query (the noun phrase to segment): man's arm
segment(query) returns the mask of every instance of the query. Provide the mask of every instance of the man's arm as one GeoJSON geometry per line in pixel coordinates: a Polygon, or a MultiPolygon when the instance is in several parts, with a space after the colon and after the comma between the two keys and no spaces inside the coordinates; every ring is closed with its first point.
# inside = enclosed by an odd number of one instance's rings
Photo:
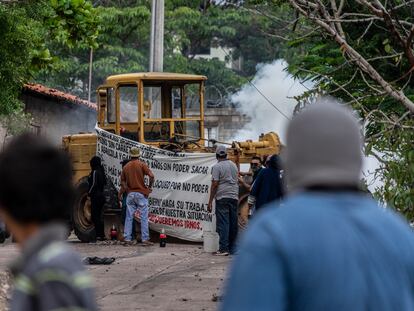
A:
{"type": "Polygon", "coordinates": [[[98,310],[96,303],[92,280],[86,272],[82,271],[70,274],[66,269],[58,268],[54,266],[47,267],[45,266],[30,274],[25,274],[21,273],[16,276],[14,285],[13,298],[10,303],[11,310],[22,310],[29,311],[42,310],[46,311],[57,310],[82,310],[93,311],[98,310]]]}
{"type": "Polygon", "coordinates": [[[212,169],[211,173],[212,175],[212,181],[210,189],[210,195],[208,205],[208,211],[211,212],[212,210],[212,203],[216,196],[219,184],[220,176],[220,172],[217,166],[213,166],[212,169]]]}
{"type": "Polygon", "coordinates": [[[152,191],[152,187],[155,179],[154,175],[147,165],[144,162],[144,167],[143,165],[145,176],[146,174],[149,178],[149,182],[148,189],[152,191]]]}
{"type": "Polygon", "coordinates": [[[211,186],[210,195],[208,206],[208,211],[211,212],[212,210],[212,204],[217,192],[218,187],[219,183],[219,181],[212,180],[211,186]]]}
{"type": "Polygon", "coordinates": [[[92,310],[98,310],[94,300],[95,300],[94,293],[91,287],[87,288],[77,288],[70,284],[59,281],[51,281],[41,284],[38,288],[37,300],[39,305],[39,310],[92,310]]]}
{"type": "Polygon", "coordinates": [[[124,170],[123,168],[121,175],[121,182],[120,189],[118,195],[119,202],[120,200],[121,202],[123,193],[127,192],[127,186],[125,174],[124,170]]]}
{"type": "Polygon", "coordinates": [[[149,185],[148,187],[151,191],[152,189],[152,188],[154,181],[155,177],[154,179],[154,175],[150,176],[149,177],[149,185]]]}
{"type": "Polygon", "coordinates": [[[241,176],[239,176],[238,180],[240,185],[246,189],[248,191],[252,190],[251,189],[251,185],[244,181],[243,177],[241,176]]]}
{"type": "Polygon", "coordinates": [[[90,187],[88,194],[89,196],[92,192],[92,191],[96,185],[96,171],[93,171],[92,176],[92,185],[90,187]]]}
{"type": "Polygon", "coordinates": [[[256,198],[259,193],[260,189],[262,186],[263,181],[264,177],[264,170],[260,171],[256,179],[253,183],[251,187],[251,189],[250,193],[253,197],[254,195],[256,198]]]}

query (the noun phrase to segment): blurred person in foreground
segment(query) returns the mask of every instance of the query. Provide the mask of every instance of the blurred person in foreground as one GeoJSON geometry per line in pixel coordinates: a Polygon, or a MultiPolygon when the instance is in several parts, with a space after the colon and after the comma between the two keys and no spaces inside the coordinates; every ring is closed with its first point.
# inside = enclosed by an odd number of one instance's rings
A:
{"type": "Polygon", "coordinates": [[[406,222],[390,209],[384,209],[360,190],[360,174],[362,162],[360,126],[350,111],[334,103],[319,103],[298,114],[288,125],[285,157],[289,194],[282,207],[275,202],[256,216],[244,237],[239,255],[234,262],[221,310],[337,310],[377,310],[414,310],[414,234],[406,222]]]}
{"type": "Polygon", "coordinates": [[[11,265],[11,271],[14,276],[14,289],[10,306],[11,311],[50,310],[97,310],[94,293],[90,277],[85,271],[79,256],[65,243],[68,234],[67,221],[74,197],[72,178],[72,170],[69,158],[64,152],[50,145],[42,138],[29,134],[24,134],[11,141],[0,155],[0,216],[5,222],[21,249],[23,254],[11,265]]]}
{"type": "Polygon", "coordinates": [[[283,188],[281,175],[280,160],[278,155],[273,155],[268,158],[268,162],[267,167],[261,170],[255,181],[252,186],[248,200],[248,204],[250,209],[255,208],[255,212],[259,210],[269,203],[283,198],[283,188]]]}

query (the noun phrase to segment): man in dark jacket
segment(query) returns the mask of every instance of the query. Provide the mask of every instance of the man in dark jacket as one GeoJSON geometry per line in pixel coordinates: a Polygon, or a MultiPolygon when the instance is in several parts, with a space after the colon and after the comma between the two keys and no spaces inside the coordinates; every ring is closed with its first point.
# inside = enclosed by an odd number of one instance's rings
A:
{"type": "Polygon", "coordinates": [[[280,200],[283,196],[283,189],[281,177],[281,173],[279,161],[279,157],[276,155],[272,155],[268,161],[268,166],[261,170],[252,186],[252,188],[248,199],[250,209],[254,204],[256,211],[260,209],[265,205],[276,200],[280,200]]]}
{"type": "Polygon", "coordinates": [[[297,311],[301,310],[316,311],[326,310],[345,311],[363,311],[367,310],[384,311],[405,311],[414,310],[414,232],[391,208],[383,208],[359,189],[362,160],[360,128],[353,114],[337,104],[318,103],[298,114],[291,122],[287,131],[286,170],[289,193],[283,204],[273,203],[255,218],[244,236],[239,255],[234,263],[221,310],[274,310],[297,311]]]}
{"type": "Polygon", "coordinates": [[[74,192],[72,180],[72,170],[68,155],[45,142],[42,138],[27,134],[11,141],[6,148],[0,155],[0,216],[5,222],[22,250],[21,256],[13,263],[11,270],[14,276],[14,288],[11,303],[11,311],[92,310],[97,310],[91,279],[85,270],[79,256],[65,243],[68,233],[68,228],[64,225],[74,202],[74,192]]]}
{"type": "Polygon", "coordinates": [[[93,156],[90,161],[91,172],[88,178],[89,189],[88,194],[90,198],[91,202],[91,216],[95,229],[95,235],[97,240],[105,240],[104,226],[103,217],[103,208],[105,203],[104,188],[106,183],[106,179],[104,169],[101,163],[101,158],[97,156],[93,156]]]}

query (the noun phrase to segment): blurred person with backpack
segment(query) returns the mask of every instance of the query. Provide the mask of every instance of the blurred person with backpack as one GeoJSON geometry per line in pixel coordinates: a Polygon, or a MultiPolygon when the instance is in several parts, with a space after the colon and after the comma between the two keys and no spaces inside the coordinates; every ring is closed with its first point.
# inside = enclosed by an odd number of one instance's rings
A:
{"type": "Polygon", "coordinates": [[[79,257],[65,242],[68,235],[67,221],[74,202],[74,192],[72,178],[72,166],[68,155],[48,143],[41,137],[30,134],[25,134],[12,140],[0,155],[0,216],[4,221],[21,249],[21,256],[12,263],[11,270],[14,277],[14,285],[10,307],[11,311],[81,310],[90,311],[97,309],[92,282],[79,257]]]}

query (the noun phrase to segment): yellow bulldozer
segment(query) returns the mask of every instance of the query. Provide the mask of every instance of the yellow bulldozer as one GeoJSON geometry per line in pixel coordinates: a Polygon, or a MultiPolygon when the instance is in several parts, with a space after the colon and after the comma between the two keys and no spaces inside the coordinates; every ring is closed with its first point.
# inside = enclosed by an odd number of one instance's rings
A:
{"type": "MultiPolygon", "coordinates": [[[[149,72],[151,73],[134,73],[109,76],[103,85],[97,89],[97,128],[126,139],[150,146],[174,152],[197,153],[214,153],[215,147],[215,142],[205,138],[204,123],[204,94],[206,77],[199,75],[149,72]]],[[[77,187],[77,198],[72,215],[72,222],[75,233],[80,240],[86,242],[92,239],[94,232],[94,227],[91,221],[91,207],[87,195],[88,188],[87,177],[90,171],[89,162],[92,157],[97,154],[97,133],[88,133],[63,136],[63,146],[71,155],[73,160],[74,176],[77,187]]],[[[243,163],[249,163],[253,156],[264,156],[280,153],[280,140],[276,133],[271,132],[260,136],[257,141],[232,142],[227,144],[229,157],[239,166],[243,163]]],[[[109,185],[106,190],[105,218],[112,218],[105,224],[120,223],[121,209],[118,202],[116,189],[113,185],[109,185]]],[[[247,218],[247,201],[248,191],[241,191],[239,203],[241,223],[247,218]]]]}

